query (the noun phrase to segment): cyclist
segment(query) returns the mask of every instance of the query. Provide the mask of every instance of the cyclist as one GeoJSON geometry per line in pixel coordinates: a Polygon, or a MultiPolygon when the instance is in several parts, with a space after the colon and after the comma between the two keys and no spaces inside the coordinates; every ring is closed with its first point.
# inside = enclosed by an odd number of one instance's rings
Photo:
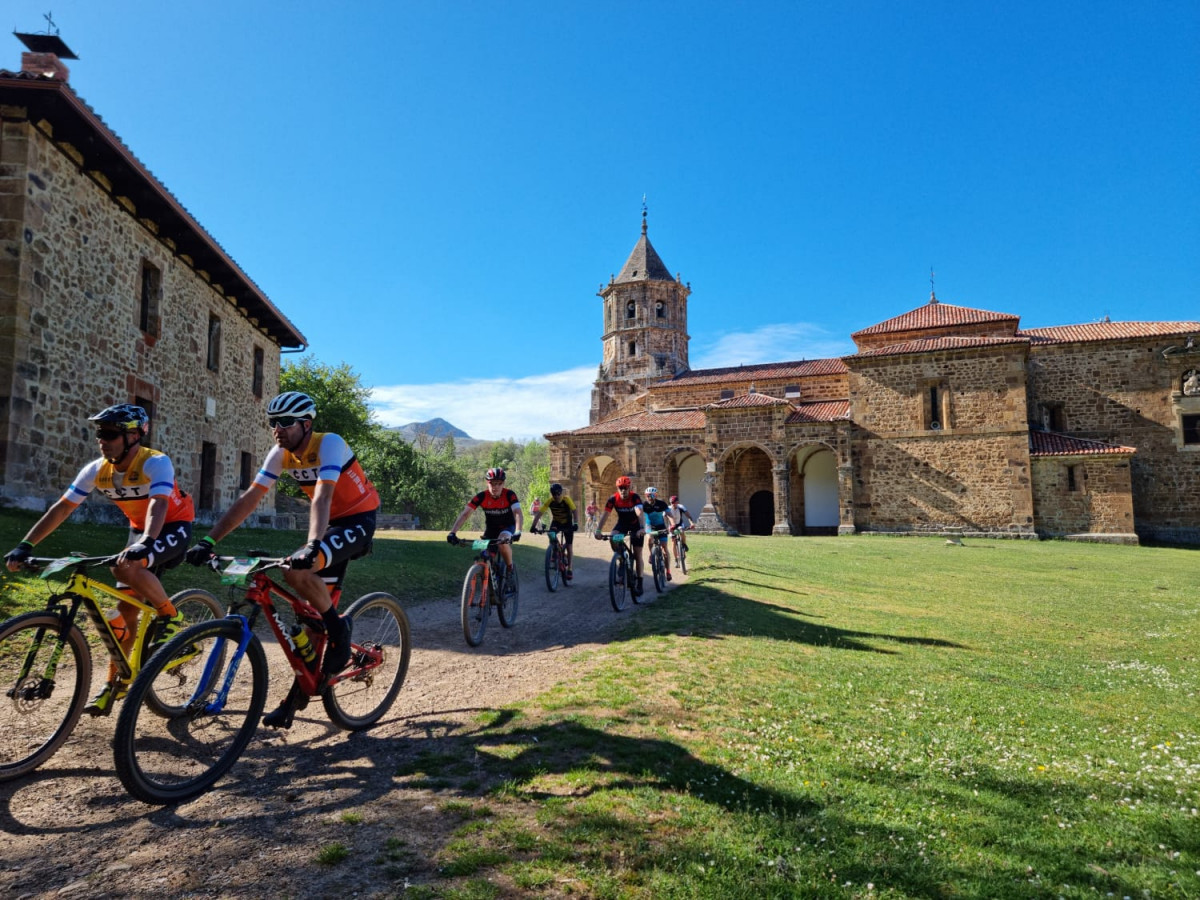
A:
{"type": "Polygon", "coordinates": [[[613,533],[624,533],[629,537],[634,553],[636,580],[633,590],[639,596],[643,591],[643,559],[644,531],[642,527],[645,518],[641,497],[632,490],[632,483],[629,476],[620,476],[616,481],[616,493],[606,500],[605,508],[596,527],[594,535],[597,540],[603,540],[603,526],[610,512],[617,511],[617,521],[613,529],[613,533]]]}
{"type": "Polygon", "coordinates": [[[671,558],[669,550],[667,525],[665,520],[668,504],[660,499],[656,487],[651,486],[646,489],[646,499],[643,503],[643,510],[646,516],[648,529],[662,532],[657,538],[662,546],[666,561],[666,579],[671,581],[670,562],[671,558]]]}
{"type": "Polygon", "coordinates": [[[578,527],[576,520],[576,507],[570,496],[564,494],[561,483],[555,483],[550,486],[551,499],[539,510],[535,510],[531,530],[536,529],[542,514],[549,509],[553,528],[563,534],[565,545],[565,560],[567,568],[564,578],[569,582],[573,577],[572,567],[573,551],[573,536],[578,527]]]}
{"type": "MultiPolygon", "coordinates": [[[[485,476],[489,488],[470,499],[452,526],[446,540],[453,545],[458,543],[457,531],[475,509],[482,508],[485,515],[485,528],[482,538],[486,540],[494,540],[507,537],[514,543],[520,541],[523,515],[517,494],[505,487],[506,473],[503,468],[496,467],[487,469],[485,476]]],[[[510,543],[503,543],[497,548],[508,570],[513,568],[512,550],[510,543]]],[[[506,577],[506,592],[510,583],[506,577]]]]}
{"type": "MultiPolygon", "coordinates": [[[[282,474],[291,476],[311,501],[307,543],[290,555],[284,576],[288,586],[320,613],[329,636],[321,671],[326,678],[346,667],[351,655],[351,629],[349,620],[339,615],[331,600],[329,586],[343,579],[349,562],[369,552],[381,500],[350,447],[340,435],[313,431],[313,421],[317,411],[315,401],[307,394],[289,390],[274,397],[266,408],[276,445],[270,451],[253,482],[220,517],[208,534],[187,552],[187,560],[195,565],[203,565],[214,557],[216,543],[237,528],[250,515],[282,474]]],[[[308,703],[296,680],[282,704],[262,720],[268,727],[291,727],[294,712],[308,703]]]]}
{"type": "MultiPolygon", "coordinates": [[[[180,563],[191,537],[194,514],[192,498],[178,488],[171,458],[142,444],[150,421],[142,406],[122,404],[109,407],[87,419],[95,424],[101,457],[85,465],[65,492],[32,527],[21,542],[5,556],[8,569],[14,571],[31,556],[34,546],[52,533],[96,489],[116,503],[129,520],[132,540],[124,549],[111,569],[119,588],[154,606],[157,614],[157,643],[164,643],[180,629],[184,616],[175,609],[159,579],[159,573],[180,563]]],[[[85,707],[87,714],[99,716],[110,714],[114,702],[125,694],[128,685],[117,682],[117,664],[111,661],[105,686],[85,707]]],[[[120,602],[117,607],[123,622],[112,629],[127,654],[136,635],[139,610],[132,603],[120,602]]]]}
{"type": "Polygon", "coordinates": [[[595,530],[596,520],[598,509],[595,499],[591,499],[585,510],[586,517],[586,530],[590,532],[595,530]]]}
{"type": "MultiPolygon", "coordinates": [[[[680,539],[683,550],[687,550],[686,534],[689,524],[693,527],[696,523],[687,508],[678,502],[678,496],[672,495],[669,500],[668,507],[666,515],[668,519],[668,531],[672,532],[678,529],[680,533],[680,539]]],[[[674,565],[678,568],[679,562],[677,558],[674,565]]]]}

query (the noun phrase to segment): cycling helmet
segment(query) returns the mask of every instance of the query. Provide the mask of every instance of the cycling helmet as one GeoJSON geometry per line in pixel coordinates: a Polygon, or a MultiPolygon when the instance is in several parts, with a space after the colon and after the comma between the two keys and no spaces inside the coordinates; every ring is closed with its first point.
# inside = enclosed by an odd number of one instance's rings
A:
{"type": "Polygon", "coordinates": [[[630,476],[619,476],[616,481],[616,486],[618,489],[624,487],[629,488],[633,485],[630,476]]]}
{"type": "Polygon", "coordinates": [[[288,391],[279,394],[270,401],[267,407],[267,413],[268,417],[287,416],[301,418],[314,419],[316,412],[316,405],[313,399],[307,394],[296,391],[288,391]]]}
{"type": "Polygon", "coordinates": [[[678,496],[676,495],[671,495],[669,499],[670,503],[674,504],[678,502],[678,496]]]}
{"type": "Polygon", "coordinates": [[[658,492],[656,487],[651,486],[651,487],[646,488],[645,493],[647,497],[655,498],[658,492]]]}
{"type": "Polygon", "coordinates": [[[551,495],[557,496],[563,492],[563,486],[559,483],[552,483],[549,489],[551,495]]]}
{"type": "Polygon", "coordinates": [[[117,404],[109,407],[94,415],[89,417],[88,421],[122,431],[130,432],[137,431],[144,432],[148,426],[149,418],[144,408],[131,404],[117,404]]]}
{"type": "Polygon", "coordinates": [[[506,481],[506,473],[504,469],[500,467],[494,467],[487,470],[485,477],[488,482],[498,482],[502,483],[506,481]]]}

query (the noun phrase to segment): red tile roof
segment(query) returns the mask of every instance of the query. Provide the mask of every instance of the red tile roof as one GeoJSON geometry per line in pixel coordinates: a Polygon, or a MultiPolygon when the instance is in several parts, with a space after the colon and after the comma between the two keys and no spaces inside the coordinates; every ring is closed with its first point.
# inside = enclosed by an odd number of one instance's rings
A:
{"type": "Polygon", "coordinates": [[[1135,447],[1117,445],[1099,441],[1079,438],[1053,432],[1039,431],[1030,431],[1030,450],[1033,457],[1059,456],[1130,455],[1136,453],[1135,447]]]}
{"type": "Polygon", "coordinates": [[[993,312],[943,303],[932,298],[929,303],[901,315],[853,333],[851,337],[898,332],[1006,321],[1019,322],[1019,317],[1011,314],[993,312]]]}
{"type": "Polygon", "coordinates": [[[785,424],[800,424],[849,420],[850,405],[848,400],[808,402],[796,405],[795,410],[788,418],[785,424]]]}
{"type": "Polygon", "coordinates": [[[804,360],[685,371],[674,377],[654,384],[654,388],[670,388],[727,382],[742,379],[781,379],[814,376],[845,374],[848,370],[840,358],[806,361],[804,360]]]}
{"type": "Polygon", "coordinates": [[[872,357],[881,357],[939,351],[954,350],[1016,344],[1027,344],[1030,340],[1024,336],[1004,337],[981,336],[950,336],[913,340],[862,351],[856,354],[842,358],[851,360],[872,357]]]}
{"type": "Polygon", "coordinates": [[[613,434],[660,431],[703,431],[705,424],[705,414],[699,410],[654,413],[642,412],[573,430],[548,433],[547,438],[559,435],[604,434],[613,434]]]}
{"type": "Polygon", "coordinates": [[[1017,334],[1029,337],[1034,344],[1078,342],[1184,335],[1200,333],[1200,321],[1176,321],[1172,322],[1101,322],[1020,330],[1017,334]]]}
{"type": "Polygon", "coordinates": [[[784,399],[772,397],[762,393],[753,393],[738,396],[709,404],[703,408],[708,409],[731,409],[785,405],[791,406],[790,402],[784,399]]]}

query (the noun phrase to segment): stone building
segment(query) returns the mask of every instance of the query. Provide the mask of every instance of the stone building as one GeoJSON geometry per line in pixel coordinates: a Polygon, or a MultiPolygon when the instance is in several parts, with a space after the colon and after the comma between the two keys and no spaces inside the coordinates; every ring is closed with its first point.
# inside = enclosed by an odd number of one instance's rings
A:
{"type": "Polygon", "coordinates": [[[306,339],[70,86],[64,59],[76,58],[57,36],[20,34],[27,47],[20,73],[0,69],[0,502],[39,509],[59,495],[84,462],[98,453],[87,416],[112,403],[135,402],[148,408],[152,418],[149,443],[173,457],[181,486],[195,496],[198,510],[212,512],[226,507],[252,477],[272,442],[265,423],[265,402],[277,392],[281,351],[304,349],[306,339]]]}
{"type": "Polygon", "coordinates": [[[1179,543],[1200,542],[1200,321],[1110,322],[1021,330],[1019,316],[942,303],[931,294],[928,303],[852,334],[858,352],[845,357],[700,370],[688,369],[687,302],[691,287],[671,275],[648,240],[644,218],[641,236],[620,274],[603,287],[603,352],[587,427],[548,434],[553,474],[581,504],[609,496],[617,475],[630,474],[637,489],[656,484],[662,494],[678,494],[706,530],[754,534],[934,533],[1018,537],[1057,537],[1135,543],[1140,539],[1179,543]]]}

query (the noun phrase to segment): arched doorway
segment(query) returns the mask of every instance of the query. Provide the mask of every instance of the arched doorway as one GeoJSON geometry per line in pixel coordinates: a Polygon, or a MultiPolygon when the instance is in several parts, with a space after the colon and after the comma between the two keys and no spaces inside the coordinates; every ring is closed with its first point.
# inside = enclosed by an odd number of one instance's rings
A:
{"type": "MultiPolygon", "coordinates": [[[[760,533],[753,530],[751,519],[751,497],[764,492],[768,498],[766,502],[769,512],[759,512],[760,516],[769,516],[771,521],[764,533],[772,533],[774,522],[774,488],[771,457],[764,449],[756,445],[743,445],[729,450],[724,459],[720,501],[717,511],[729,526],[741,534],[760,533]]],[[[763,504],[761,499],[755,503],[763,504]]]]}
{"type": "Polygon", "coordinates": [[[775,520],[774,501],[773,491],[761,490],[752,495],[749,500],[749,534],[754,535],[772,535],[775,520]]]}
{"type": "Polygon", "coordinates": [[[795,450],[794,461],[789,468],[790,521],[792,535],[837,535],[840,521],[839,486],[836,455],[827,444],[815,444],[795,450]]]}

